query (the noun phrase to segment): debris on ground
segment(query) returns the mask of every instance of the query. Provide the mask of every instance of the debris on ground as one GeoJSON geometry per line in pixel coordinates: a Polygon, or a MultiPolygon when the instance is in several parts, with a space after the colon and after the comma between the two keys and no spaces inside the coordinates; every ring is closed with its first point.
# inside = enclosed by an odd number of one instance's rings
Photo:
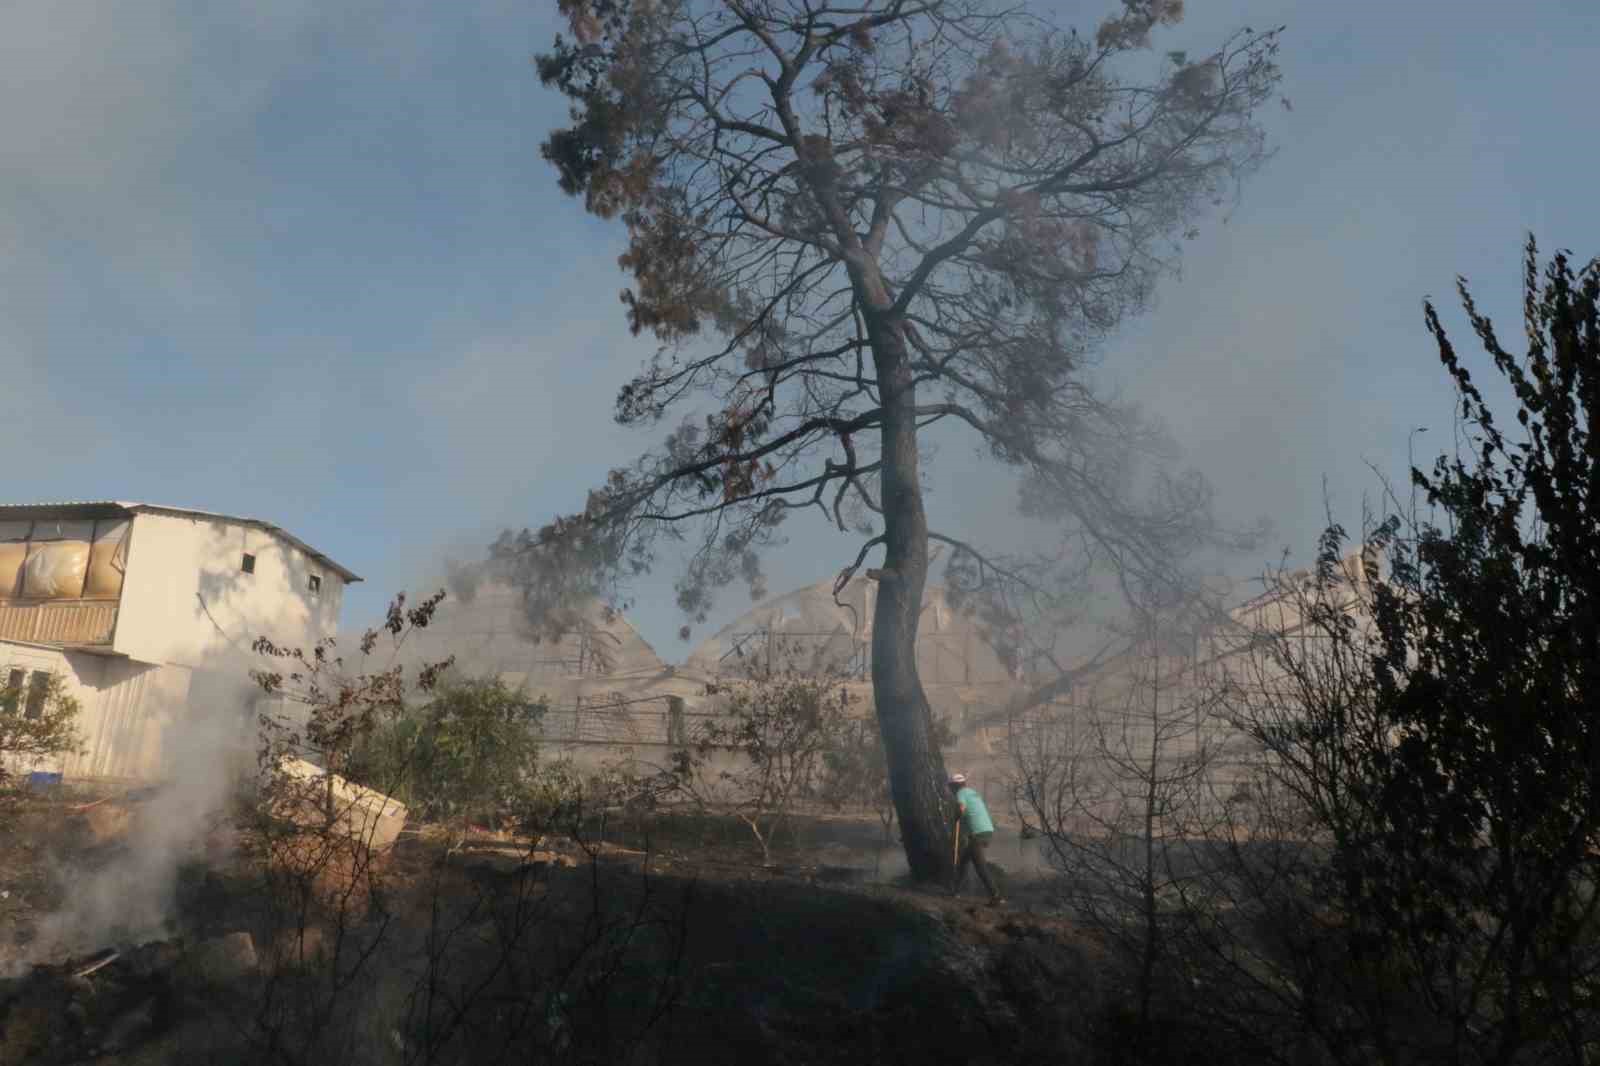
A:
{"type": "MultiPolygon", "coordinates": [[[[676,968],[679,994],[672,1061],[698,1048],[701,1061],[810,1062],[896,1061],[894,1047],[939,1046],[971,1062],[1020,1060],[1044,1044],[1057,1020],[1083,1014],[1088,971],[1068,924],[1032,913],[1026,884],[1015,882],[1017,906],[999,910],[905,884],[884,869],[874,825],[828,824],[762,863],[740,834],[708,834],[693,823],[606,824],[606,840],[419,824],[376,855],[355,838],[367,828],[363,812],[330,827],[325,805],[300,812],[308,824],[239,820],[242,845],[187,853],[171,922],[67,958],[21,936],[60,908],[74,877],[137,845],[142,800],[123,792],[92,803],[25,800],[10,823],[20,831],[1,841],[0,947],[0,1022],[0,1066],[81,1063],[126,1066],[182,1061],[250,1062],[267,1024],[294,1027],[303,1001],[320,1005],[333,965],[352,966],[380,939],[384,943],[354,995],[384,1002],[405,992],[415,937],[424,939],[441,901],[460,930],[453,966],[486,965],[515,922],[540,921],[539,951],[581,935],[593,907],[604,905],[605,928],[649,903],[652,932],[629,941],[627,964],[616,972],[618,1002],[647,1002],[656,975],[676,968]],[[295,906],[267,905],[256,867],[270,866],[295,906]],[[101,817],[113,833],[63,832],[101,817]],[[671,934],[680,915],[690,938],[679,945],[671,934]],[[382,996],[365,989],[368,978],[384,983],[382,996]],[[131,812],[118,838],[119,806],[131,812]]],[[[380,1011],[369,1018],[371,1041],[346,1066],[378,1066],[419,1053],[415,1034],[400,1017],[380,1011]]],[[[551,1022],[591,1036],[587,1021],[563,1006],[551,1022]]],[[[321,771],[301,779],[327,793],[321,771]]]]}
{"type": "Polygon", "coordinates": [[[77,820],[93,844],[103,844],[122,839],[130,833],[134,819],[134,806],[125,802],[114,802],[108,799],[88,805],[79,812],[77,820]]]}
{"type": "Polygon", "coordinates": [[[519,841],[513,839],[502,841],[466,841],[453,850],[462,857],[489,856],[512,860],[522,865],[540,867],[551,866],[573,868],[578,864],[576,858],[567,853],[548,848],[539,848],[536,841],[519,841]]]}
{"type": "Polygon", "coordinates": [[[330,819],[352,841],[375,853],[382,853],[392,848],[405,824],[408,809],[393,798],[355,784],[340,776],[302,759],[286,758],[279,763],[283,784],[273,804],[273,815],[305,828],[323,827],[330,819]]]}
{"type": "MultiPolygon", "coordinates": [[[[175,1028],[207,1017],[219,994],[254,977],[258,969],[254,942],[249,932],[235,932],[187,946],[181,940],[155,941],[123,950],[109,949],[54,965],[36,965],[24,976],[0,981],[0,1066],[48,1066],[127,1052],[156,1043],[175,1028]]],[[[160,1054],[140,1061],[162,1061],[160,1054]]]]}

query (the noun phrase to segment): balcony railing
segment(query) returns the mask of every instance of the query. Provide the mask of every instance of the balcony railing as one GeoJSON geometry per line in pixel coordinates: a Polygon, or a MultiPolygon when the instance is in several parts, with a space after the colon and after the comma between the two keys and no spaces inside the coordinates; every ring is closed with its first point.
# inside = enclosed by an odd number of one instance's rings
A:
{"type": "Polygon", "coordinates": [[[93,645],[109,645],[112,640],[118,609],[117,601],[84,601],[22,602],[0,603],[0,640],[70,646],[93,645]]]}

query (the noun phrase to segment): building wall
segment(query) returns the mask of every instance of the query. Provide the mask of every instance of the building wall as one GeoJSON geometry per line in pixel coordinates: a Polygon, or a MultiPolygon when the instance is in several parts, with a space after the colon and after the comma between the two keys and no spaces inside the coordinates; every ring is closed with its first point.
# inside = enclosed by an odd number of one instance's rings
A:
{"type": "Polygon", "coordinates": [[[79,652],[0,642],[0,683],[12,669],[49,671],[63,680],[65,693],[78,700],[82,710],[76,726],[82,742],[80,751],[34,765],[9,767],[16,772],[42,771],[62,773],[69,778],[156,779],[165,773],[165,754],[173,741],[169,733],[181,721],[188,694],[191,673],[186,667],[149,664],[79,652]]]}
{"type": "Polygon", "coordinates": [[[297,549],[260,529],[203,518],[140,513],[133,518],[127,568],[113,650],[147,663],[166,663],[197,667],[223,652],[247,654],[255,638],[264,635],[281,644],[306,648],[336,631],[344,582],[297,549]],[[245,552],[255,555],[254,573],[244,573],[240,566],[245,552]],[[307,584],[312,574],[321,578],[321,590],[312,595],[307,584]]]}
{"type": "Polygon", "coordinates": [[[67,777],[154,780],[166,776],[170,769],[169,753],[176,740],[174,731],[182,728],[192,672],[184,666],[156,665],[120,659],[100,659],[103,665],[91,700],[85,700],[80,729],[85,738],[85,754],[64,761],[63,770],[67,777]]]}

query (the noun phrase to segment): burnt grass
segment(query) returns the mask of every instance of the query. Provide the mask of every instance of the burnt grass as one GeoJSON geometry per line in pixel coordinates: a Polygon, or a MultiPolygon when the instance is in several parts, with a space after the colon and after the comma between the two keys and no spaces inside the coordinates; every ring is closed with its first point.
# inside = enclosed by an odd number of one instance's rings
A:
{"type": "MultiPolygon", "coordinates": [[[[1122,1062],[1132,1042],[1153,1051],[1147,1034],[1128,1034],[1126,982],[1094,940],[1046,908],[1019,881],[1001,909],[900,883],[869,883],[883,828],[864,819],[801,819],[766,867],[741,826],[669,815],[585,826],[584,845],[549,839],[530,864],[511,847],[446,854],[442,843],[410,835],[342,902],[270,890],[245,867],[190,866],[181,871],[175,935],[142,944],[105,945],[121,955],[86,977],[73,976],[97,958],[60,959],[0,982],[0,1064],[195,1062],[382,1063],[530,1061],[660,1063],[1000,1063],[1026,1061],[1122,1062]],[[217,965],[217,937],[249,933],[257,959],[217,965]]],[[[1183,1061],[1200,1034],[1174,1034],[1159,1061],[1183,1061]]]]}

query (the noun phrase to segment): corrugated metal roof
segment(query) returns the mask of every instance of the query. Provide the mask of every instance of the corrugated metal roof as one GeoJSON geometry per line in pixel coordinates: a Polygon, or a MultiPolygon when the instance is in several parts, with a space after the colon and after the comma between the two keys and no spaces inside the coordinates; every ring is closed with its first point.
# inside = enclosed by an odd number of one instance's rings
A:
{"type": "Polygon", "coordinates": [[[122,514],[152,513],[227,522],[260,529],[285,541],[337,574],[347,583],[361,582],[359,576],[276,524],[253,518],[193,509],[131,501],[48,501],[35,503],[0,505],[0,518],[37,516],[44,512],[76,511],[83,517],[98,517],[122,514]]]}
{"type": "Polygon", "coordinates": [[[118,501],[40,501],[26,504],[0,504],[0,510],[11,511],[34,511],[44,509],[67,508],[90,508],[111,509],[120,508],[125,509],[137,506],[140,504],[118,501]]]}

